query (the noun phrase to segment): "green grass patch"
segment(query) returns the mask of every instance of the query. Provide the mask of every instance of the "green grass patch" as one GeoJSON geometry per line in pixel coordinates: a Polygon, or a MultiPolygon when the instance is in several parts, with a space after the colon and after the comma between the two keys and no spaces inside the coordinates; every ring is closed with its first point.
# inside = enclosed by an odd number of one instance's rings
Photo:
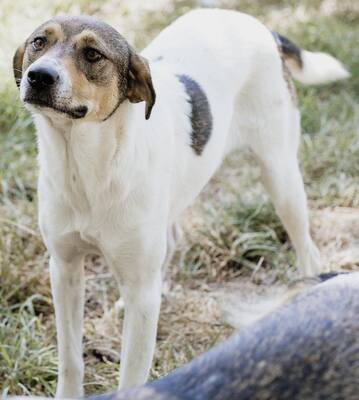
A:
{"type": "Polygon", "coordinates": [[[210,281],[224,280],[231,279],[235,276],[252,274],[259,269],[275,268],[279,271],[294,265],[294,255],[288,240],[288,236],[278,218],[272,205],[268,202],[259,201],[255,202],[244,202],[240,201],[229,208],[222,210],[220,216],[216,213],[204,213],[204,223],[196,232],[192,232],[185,260],[185,265],[190,266],[191,274],[199,276],[210,281]]]}
{"type": "Polygon", "coordinates": [[[1,394],[5,395],[9,394],[14,395],[29,395],[32,393],[41,393],[54,394],[54,389],[56,380],[57,362],[55,345],[52,337],[48,335],[47,329],[41,317],[36,315],[34,303],[38,300],[43,300],[34,295],[22,303],[14,305],[9,308],[0,307],[1,318],[0,323],[0,370],[1,394]]]}

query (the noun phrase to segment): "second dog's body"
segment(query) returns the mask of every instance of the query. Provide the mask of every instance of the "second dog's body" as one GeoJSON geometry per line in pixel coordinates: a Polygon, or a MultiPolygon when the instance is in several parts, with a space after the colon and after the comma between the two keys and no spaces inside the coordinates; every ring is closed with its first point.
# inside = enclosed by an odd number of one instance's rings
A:
{"type": "Polygon", "coordinates": [[[289,66],[297,78],[308,81],[315,56],[324,71],[317,74],[316,82],[346,77],[346,72],[334,59],[305,52],[298,57],[257,20],[244,14],[217,10],[192,12],[167,28],[142,54],[150,61],[151,76],[145,63],[114,30],[90,18],[56,18],[38,29],[22,50],[15,55],[15,76],[21,80],[20,91],[22,98],[35,113],[39,144],[39,215],[42,234],[51,255],[50,267],[58,333],[59,357],[59,379],[57,396],[76,397],[82,394],[83,365],[82,356],[82,326],[84,295],[83,258],[89,252],[102,253],[118,280],[125,304],[125,318],[122,342],[120,386],[131,386],[145,381],[153,356],[161,295],[161,268],[170,249],[172,226],[209,180],[229,152],[238,147],[250,148],[261,165],[263,181],[288,232],[298,255],[299,265],[303,274],[313,274],[319,270],[319,255],[309,233],[306,199],[297,160],[300,129],[299,116],[287,70],[289,66]],[[106,54],[106,61],[88,50],[89,43],[106,54]],[[47,37],[45,45],[36,34],[47,37]],[[131,104],[146,100],[146,111],[142,104],[131,104]],[[28,49],[30,42],[35,50],[28,49]]]}
{"type": "MultiPolygon", "coordinates": [[[[231,338],[163,378],[138,388],[122,392],[92,397],[91,400],[183,400],[187,399],[206,400],[321,400],[354,400],[358,399],[359,379],[359,345],[358,340],[359,322],[357,316],[359,309],[359,273],[353,273],[330,279],[326,282],[305,288],[300,294],[284,301],[284,304],[252,325],[234,334],[231,338]]],[[[290,291],[284,295],[291,297],[290,291]]]]}

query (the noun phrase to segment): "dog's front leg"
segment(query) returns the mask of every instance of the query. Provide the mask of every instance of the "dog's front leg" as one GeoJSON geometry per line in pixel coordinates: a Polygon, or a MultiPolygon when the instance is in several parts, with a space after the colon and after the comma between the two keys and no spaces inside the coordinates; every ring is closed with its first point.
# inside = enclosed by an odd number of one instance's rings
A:
{"type": "Polygon", "coordinates": [[[82,352],[82,339],[84,296],[84,270],[82,257],[76,256],[69,261],[65,261],[57,257],[51,257],[50,262],[50,269],[51,283],[56,319],[59,363],[58,372],[58,380],[56,397],[61,398],[74,398],[83,396],[83,378],[84,370],[82,352]]]}
{"type": "Polygon", "coordinates": [[[163,241],[144,246],[137,245],[126,246],[127,250],[130,246],[133,250],[130,257],[128,251],[125,258],[119,257],[116,263],[111,264],[120,282],[120,289],[124,300],[125,312],[122,340],[120,378],[119,389],[145,383],[150,369],[155,347],[157,328],[161,299],[162,276],[161,269],[165,256],[166,246],[164,229],[163,241]]]}
{"type": "Polygon", "coordinates": [[[137,287],[133,293],[125,297],[125,315],[122,341],[120,379],[119,389],[145,383],[150,369],[155,348],[157,328],[161,299],[161,286],[162,280],[160,272],[158,276],[153,278],[151,282],[137,287]]]}

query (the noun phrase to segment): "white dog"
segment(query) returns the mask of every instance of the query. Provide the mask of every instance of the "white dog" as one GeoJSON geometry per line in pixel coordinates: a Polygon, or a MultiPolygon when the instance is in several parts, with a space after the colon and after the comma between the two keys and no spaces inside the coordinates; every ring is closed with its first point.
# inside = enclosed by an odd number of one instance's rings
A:
{"type": "Polygon", "coordinates": [[[260,164],[264,183],[297,252],[299,268],[303,275],[316,274],[320,269],[319,253],[310,236],[305,193],[297,159],[300,130],[299,113],[289,72],[302,83],[321,83],[347,77],[348,73],[338,61],[326,54],[303,51],[282,36],[272,32],[254,18],[237,12],[214,10],[196,10],[180,18],[160,34],[140,55],[111,27],[90,17],[57,17],[40,26],[17,51],[14,58],[14,71],[22,100],[33,113],[38,133],[39,161],[39,218],[42,235],[51,255],[50,269],[58,335],[59,363],[58,397],[77,397],[83,394],[82,326],[84,299],[84,256],[89,253],[102,254],[118,280],[125,304],[125,313],[120,380],[120,388],[143,383],[147,378],[154,351],[161,296],[161,267],[171,251],[168,240],[174,223],[195,198],[218,168],[226,155],[236,148],[250,148],[260,164]]]}

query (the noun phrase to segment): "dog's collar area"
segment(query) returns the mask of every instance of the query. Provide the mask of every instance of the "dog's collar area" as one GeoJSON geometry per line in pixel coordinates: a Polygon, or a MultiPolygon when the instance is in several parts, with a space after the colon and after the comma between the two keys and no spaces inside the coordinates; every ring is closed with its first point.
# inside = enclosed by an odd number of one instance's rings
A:
{"type": "Polygon", "coordinates": [[[103,119],[102,118],[102,122],[108,121],[107,120],[111,117],[112,117],[113,113],[114,115],[116,111],[117,111],[123,100],[121,99],[119,99],[119,100],[112,111],[103,119]]]}
{"type": "Polygon", "coordinates": [[[72,108],[69,108],[59,107],[55,105],[50,101],[48,101],[34,97],[26,97],[23,102],[30,104],[38,106],[45,107],[49,108],[57,112],[65,114],[74,119],[79,119],[85,117],[88,111],[88,107],[86,106],[80,106],[72,108]]]}

